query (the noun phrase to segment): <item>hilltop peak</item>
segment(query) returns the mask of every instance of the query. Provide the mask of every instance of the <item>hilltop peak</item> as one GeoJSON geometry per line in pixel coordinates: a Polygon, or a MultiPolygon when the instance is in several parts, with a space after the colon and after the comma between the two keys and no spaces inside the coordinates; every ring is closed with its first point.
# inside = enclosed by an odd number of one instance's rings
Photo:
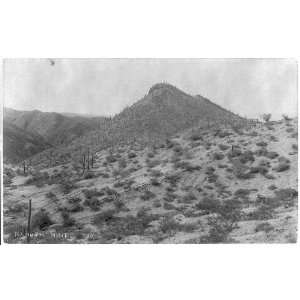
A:
{"type": "Polygon", "coordinates": [[[180,90],[174,86],[166,82],[162,82],[160,83],[154,84],[149,90],[148,94],[150,94],[154,92],[154,91],[161,90],[180,90]]]}

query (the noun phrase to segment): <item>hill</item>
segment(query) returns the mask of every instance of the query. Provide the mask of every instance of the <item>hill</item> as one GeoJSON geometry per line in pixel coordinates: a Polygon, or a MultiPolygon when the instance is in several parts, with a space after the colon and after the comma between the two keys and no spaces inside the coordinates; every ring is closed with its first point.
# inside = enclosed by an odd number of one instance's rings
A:
{"type": "MultiPolygon", "coordinates": [[[[32,231],[39,233],[32,238],[32,243],[293,243],[297,241],[297,161],[298,155],[297,136],[297,119],[253,124],[251,127],[245,124],[237,129],[230,124],[219,123],[210,127],[199,125],[188,128],[170,137],[161,144],[142,146],[137,143],[117,144],[112,148],[96,151],[92,161],[89,157],[89,168],[83,169],[73,162],[54,167],[45,167],[39,171],[32,167],[26,175],[17,167],[4,169],[4,238],[6,242],[17,243],[26,243],[26,238],[22,229],[27,225],[28,200],[32,198],[32,231]]],[[[147,100],[136,105],[148,105],[147,100]]]]}
{"type": "MultiPolygon", "coordinates": [[[[236,124],[248,121],[224,109],[201,96],[191,96],[169,84],[161,83],[153,86],[145,96],[134,104],[113,117],[105,119],[96,130],[89,131],[78,138],[72,139],[68,145],[59,146],[51,150],[58,162],[63,163],[71,159],[76,160],[81,159],[80,155],[88,149],[93,152],[123,144],[136,143],[146,145],[157,144],[174,135],[194,126],[212,127],[216,124],[236,124]]],[[[38,164],[46,160],[50,150],[33,159],[38,164]]]]}
{"type": "Polygon", "coordinates": [[[33,148],[30,150],[18,155],[17,152],[4,151],[4,156],[5,160],[17,162],[45,149],[66,144],[92,130],[99,127],[105,118],[101,117],[96,117],[92,118],[88,117],[76,116],[69,117],[58,113],[54,113],[42,112],[37,110],[31,111],[20,111],[8,108],[4,108],[4,120],[6,125],[4,128],[4,139],[9,137],[9,140],[4,140],[4,144],[9,143],[9,149],[14,149],[21,145],[20,143],[24,142],[24,139],[19,140],[15,139],[25,133],[25,139],[29,136],[31,136],[31,143],[35,137],[41,138],[41,142],[36,141],[38,146],[33,148]],[[41,147],[42,143],[45,147],[41,147]]]}
{"type": "Polygon", "coordinates": [[[18,162],[34,155],[52,146],[42,137],[38,134],[31,133],[24,130],[4,120],[3,125],[3,153],[5,162],[13,163],[18,162]]]}

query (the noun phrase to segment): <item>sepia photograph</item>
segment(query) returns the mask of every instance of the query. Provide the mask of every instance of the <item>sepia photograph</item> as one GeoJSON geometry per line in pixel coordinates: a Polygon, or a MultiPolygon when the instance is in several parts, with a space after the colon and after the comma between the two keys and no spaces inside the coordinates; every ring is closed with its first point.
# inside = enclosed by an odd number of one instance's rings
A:
{"type": "Polygon", "coordinates": [[[3,239],[5,243],[62,244],[177,244],[297,243],[298,170],[297,61],[290,59],[148,59],[80,59],[39,58],[33,59],[6,59],[3,64],[4,88],[3,119],[3,239]]]}

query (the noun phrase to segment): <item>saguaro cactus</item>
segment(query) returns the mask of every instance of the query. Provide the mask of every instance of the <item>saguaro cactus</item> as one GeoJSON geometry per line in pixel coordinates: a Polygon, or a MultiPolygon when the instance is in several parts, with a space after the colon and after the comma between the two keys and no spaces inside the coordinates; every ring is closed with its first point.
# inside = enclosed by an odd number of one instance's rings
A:
{"type": "Polygon", "coordinates": [[[89,171],[90,167],[90,151],[88,147],[87,161],[87,168],[89,171]]]}
{"type": "Polygon", "coordinates": [[[91,164],[92,169],[94,166],[95,159],[94,154],[95,153],[92,153],[91,164]]]}

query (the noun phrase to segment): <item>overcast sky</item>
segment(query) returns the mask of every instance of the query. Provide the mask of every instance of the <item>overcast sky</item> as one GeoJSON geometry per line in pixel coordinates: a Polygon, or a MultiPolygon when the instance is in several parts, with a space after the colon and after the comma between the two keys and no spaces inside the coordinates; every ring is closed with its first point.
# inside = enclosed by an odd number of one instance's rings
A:
{"type": "Polygon", "coordinates": [[[266,112],[271,112],[274,118],[280,118],[281,114],[285,113],[291,116],[297,116],[297,64],[294,60],[274,59],[181,59],[55,59],[54,65],[47,59],[11,59],[5,61],[4,73],[5,77],[4,88],[5,97],[4,106],[22,110],[33,110],[80,113],[98,115],[112,115],[119,112],[125,107],[135,102],[144,96],[153,84],[164,81],[174,85],[192,95],[201,94],[218,104],[243,116],[256,117],[266,112]]]}

